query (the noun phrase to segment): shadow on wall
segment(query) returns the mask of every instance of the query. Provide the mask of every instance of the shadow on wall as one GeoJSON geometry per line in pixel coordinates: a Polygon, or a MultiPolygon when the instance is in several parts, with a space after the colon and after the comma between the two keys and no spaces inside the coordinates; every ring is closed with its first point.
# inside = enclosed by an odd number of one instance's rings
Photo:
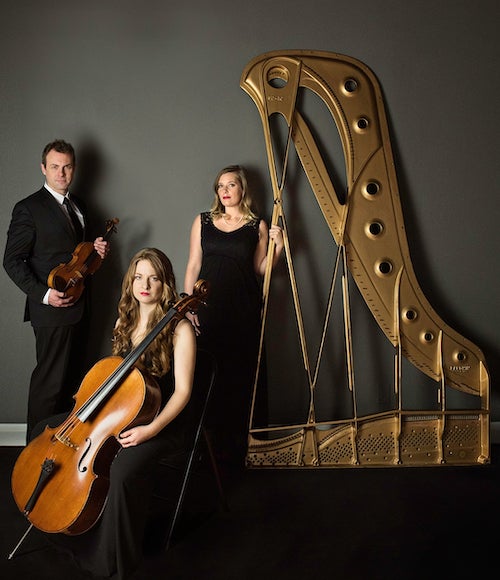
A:
{"type": "MultiPolygon", "coordinates": [[[[110,354],[110,342],[113,325],[116,318],[117,304],[120,292],[121,280],[119,243],[114,234],[109,237],[112,251],[96,272],[87,278],[85,282],[90,294],[91,308],[92,313],[90,321],[90,338],[82,354],[86,361],[86,368],[90,369],[96,361],[110,354]]],[[[104,156],[97,142],[89,137],[85,137],[79,145],[76,152],[77,158],[77,169],[74,185],[75,194],[84,199],[88,208],[91,225],[89,235],[91,240],[106,233],[108,220],[118,216],[105,215],[102,200],[98,195],[102,181],[106,174],[107,168],[104,156]]],[[[119,233],[120,223],[115,227],[119,233]]]]}

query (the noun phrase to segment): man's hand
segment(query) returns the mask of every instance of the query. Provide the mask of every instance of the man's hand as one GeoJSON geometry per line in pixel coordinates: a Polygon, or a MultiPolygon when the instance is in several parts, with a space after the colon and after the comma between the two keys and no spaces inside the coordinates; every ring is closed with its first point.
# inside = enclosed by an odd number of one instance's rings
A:
{"type": "Polygon", "coordinates": [[[108,241],[105,241],[103,237],[99,237],[95,239],[94,244],[94,248],[95,250],[99,255],[102,259],[105,259],[108,254],[110,249],[110,245],[108,241]]]}
{"type": "Polygon", "coordinates": [[[48,296],[48,302],[50,306],[57,307],[65,307],[72,306],[74,302],[74,297],[66,297],[65,293],[58,291],[54,289],[50,289],[48,296]]]}

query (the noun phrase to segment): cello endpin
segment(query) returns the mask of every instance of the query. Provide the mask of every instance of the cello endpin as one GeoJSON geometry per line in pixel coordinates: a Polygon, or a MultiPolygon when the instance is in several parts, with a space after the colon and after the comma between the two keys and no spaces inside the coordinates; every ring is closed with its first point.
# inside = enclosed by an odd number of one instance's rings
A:
{"type": "Polygon", "coordinates": [[[8,556],[9,561],[13,557],[15,553],[26,537],[28,533],[29,533],[33,526],[33,524],[30,524],[30,525],[17,544],[10,554],[8,556]]]}

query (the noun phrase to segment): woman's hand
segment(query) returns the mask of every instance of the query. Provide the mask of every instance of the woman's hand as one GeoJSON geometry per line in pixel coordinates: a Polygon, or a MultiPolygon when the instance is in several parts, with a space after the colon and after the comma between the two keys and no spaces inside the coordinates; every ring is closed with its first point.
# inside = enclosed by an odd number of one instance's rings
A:
{"type": "Polygon", "coordinates": [[[270,227],[269,232],[269,236],[274,242],[277,248],[280,252],[284,245],[282,229],[281,227],[275,224],[270,227]]]}
{"type": "Polygon", "coordinates": [[[191,323],[195,331],[196,336],[199,336],[201,332],[200,328],[200,324],[198,319],[198,315],[195,313],[188,312],[185,316],[191,323]]]}
{"type": "Polygon", "coordinates": [[[127,430],[120,433],[118,440],[122,447],[125,448],[129,447],[136,446],[152,438],[155,434],[152,429],[150,425],[141,425],[127,430]]]}
{"type": "Polygon", "coordinates": [[[259,227],[259,240],[254,257],[254,264],[255,272],[259,275],[264,277],[267,265],[267,257],[268,243],[271,239],[274,244],[274,250],[271,267],[275,266],[282,252],[284,246],[284,242],[282,228],[276,224],[270,226],[269,229],[264,220],[261,220],[259,227]]]}

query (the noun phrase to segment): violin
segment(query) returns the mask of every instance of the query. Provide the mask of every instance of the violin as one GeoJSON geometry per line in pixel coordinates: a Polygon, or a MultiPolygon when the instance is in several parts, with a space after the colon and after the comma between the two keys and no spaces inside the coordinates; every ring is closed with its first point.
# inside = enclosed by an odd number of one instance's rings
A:
{"type": "Polygon", "coordinates": [[[121,448],[118,441],[119,434],[126,428],[151,421],[159,411],[161,399],[160,390],[156,382],[134,366],[141,355],[168,324],[177,323],[188,312],[195,312],[208,292],[208,282],[198,279],[191,295],[185,295],[172,307],[143,340],[126,358],[111,356],[98,361],[85,376],[75,398],[74,410],[60,426],[48,427],[23,449],[15,463],[11,479],[12,492],[17,506],[32,525],[45,532],[75,535],[85,532],[95,524],[103,510],[109,488],[109,474],[112,461],[121,448]]]}
{"type": "MultiPolygon", "coordinates": [[[[69,262],[61,264],[53,269],[49,274],[47,283],[49,287],[65,293],[67,297],[73,297],[75,303],[81,296],[84,289],[84,281],[87,276],[95,273],[102,263],[102,259],[94,248],[93,242],[81,242],[76,247],[69,262]]],[[[105,241],[108,241],[112,233],[116,233],[116,226],[119,222],[119,218],[113,218],[106,221],[106,233],[102,236],[105,241]]]]}

